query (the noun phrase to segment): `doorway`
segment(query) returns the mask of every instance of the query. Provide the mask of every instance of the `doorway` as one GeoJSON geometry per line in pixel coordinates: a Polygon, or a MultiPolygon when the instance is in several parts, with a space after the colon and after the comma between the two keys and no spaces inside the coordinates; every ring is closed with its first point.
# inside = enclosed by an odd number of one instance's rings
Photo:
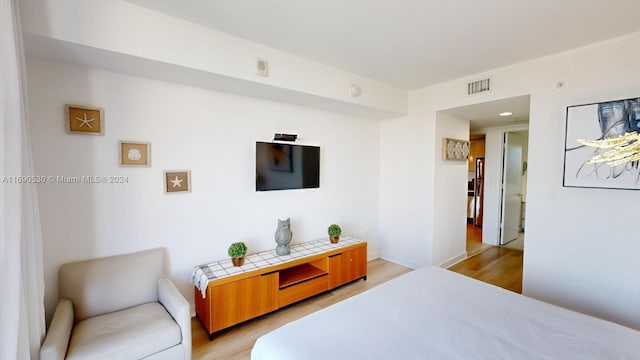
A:
{"type": "Polygon", "coordinates": [[[467,256],[471,256],[484,250],[491,245],[483,244],[482,237],[483,216],[484,206],[484,197],[485,141],[485,134],[472,134],[470,137],[470,147],[468,163],[467,202],[467,231],[466,246],[467,256]]]}
{"type": "Polygon", "coordinates": [[[501,196],[500,235],[499,245],[518,250],[524,250],[524,241],[526,202],[526,189],[528,150],[528,131],[506,131],[503,135],[503,144],[501,196]]]}
{"type": "MultiPolygon", "coordinates": [[[[481,155],[474,155],[469,164],[466,188],[459,191],[467,191],[466,210],[467,242],[467,256],[472,255],[476,251],[474,245],[501,246],[502,226],[501,216],[504,212],[502,208],[503,137],[504,133],[511,132],[528,131],[530,95],[519,96],[453,108],[441,111],[449,115],[469,122],[469,133],[470,147],[474,146],[475,137],[484,137],[484,156],[483,170],[481,176],[483,185],[482,192],[481,221],[479,225],[471,213],[477,203],[479,208],[480,202],[471,204],[476,188],[475,171],[476,159],[481,155]]],[[[524,218],[526,207],[521,204],[515,212],[524,218]]],[[[505,242],[507,246],[512,246],[515,242],[505,242]]],[[[521,167],[521,172],[527,165],[523,163],[521,167]]],[[[520,229],[523,225],[516,231],[522,236],[520,229]]],[[[518,225],[525,223],[521,219],[518,225]]]]}

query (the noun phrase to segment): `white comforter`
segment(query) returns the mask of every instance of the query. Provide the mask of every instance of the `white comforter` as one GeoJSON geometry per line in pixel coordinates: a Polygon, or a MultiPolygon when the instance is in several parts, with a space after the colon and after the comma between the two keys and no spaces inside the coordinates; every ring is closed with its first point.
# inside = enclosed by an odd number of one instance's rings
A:
{"type": "Polygon", "coordinates": [[[252,360],[359,359],[610,359],[640,359],[640,332],[606,321],[574,312],[507,291],[437,267],[424,267],[279,328],[259,338],[251,352],[252,360]]]}

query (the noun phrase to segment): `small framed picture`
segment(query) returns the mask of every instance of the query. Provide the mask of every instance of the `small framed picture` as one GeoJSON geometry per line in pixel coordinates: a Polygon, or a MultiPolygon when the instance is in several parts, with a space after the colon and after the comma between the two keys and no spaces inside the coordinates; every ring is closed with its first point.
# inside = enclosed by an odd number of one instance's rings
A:
{"type": "Polygon", "coordinates": [[[470,146],[470,142],[466,140],[462,140],[449,138],[443,138],[442,157],[443,160],[466,161],[469,156],[470,146]]]}
{"type": "Polygon", "coordinates": [[[151,144],[147,142],[123,141],[119,141],[119,150],[120,166],[147,167],[151,166],[150,157],[150,148],[151,144]]]}
{"type": "Polygon", "coordinates": [[[104,110],[101,108],[71,105],[65,105],[65,109],[66,119],[65,117],[66,130],[68,133],[81,134],[104,135],[104,110]]]}
{"type": "Polygon", "coordinates": [[[191,178],[189,170],[165,170],[164,173],[165,193],[186,193],[191,192],[191,178]]]}

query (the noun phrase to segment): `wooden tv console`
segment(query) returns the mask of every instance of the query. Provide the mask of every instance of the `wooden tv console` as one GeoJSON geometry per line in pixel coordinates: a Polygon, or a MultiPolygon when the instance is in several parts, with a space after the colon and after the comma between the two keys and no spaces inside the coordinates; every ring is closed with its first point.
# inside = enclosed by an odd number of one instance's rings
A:
{"type": "MultiPolygon", "coordinates": [[[[294,245],[291,255],[283,258],[275,256],[273,251],[247,256],[252,260],[241,268],[227,268],[227,271],[242,271],[232,274],[222,274],[223,269],[209,274],[204,299],[200,289],[194,285],[196,314],[205,328],[211,341],[213,333],[242,322],[276,310],[291,304],[359,279],[366,279],[367,243],[353,238],[341,238],[340,243],[333,245],[326,239],[294,245]],[[270,262],[263,259],[267,256],[273,256],[270,262]]],[[[197,267],[194,272],[199,268],[218,269],[227,265],[227,260],[197,267]]]]}

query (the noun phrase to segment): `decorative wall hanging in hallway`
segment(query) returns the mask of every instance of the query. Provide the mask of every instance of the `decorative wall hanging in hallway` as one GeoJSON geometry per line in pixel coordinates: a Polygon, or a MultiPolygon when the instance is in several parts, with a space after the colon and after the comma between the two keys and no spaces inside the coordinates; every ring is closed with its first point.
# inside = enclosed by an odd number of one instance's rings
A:
{"type": "Polygon", "coordinates": [[[443,145],[442,156],[443,160],[465,161],[469,158],[470,143],[469,141],[449,138],[443,138],[443,145]]]}

